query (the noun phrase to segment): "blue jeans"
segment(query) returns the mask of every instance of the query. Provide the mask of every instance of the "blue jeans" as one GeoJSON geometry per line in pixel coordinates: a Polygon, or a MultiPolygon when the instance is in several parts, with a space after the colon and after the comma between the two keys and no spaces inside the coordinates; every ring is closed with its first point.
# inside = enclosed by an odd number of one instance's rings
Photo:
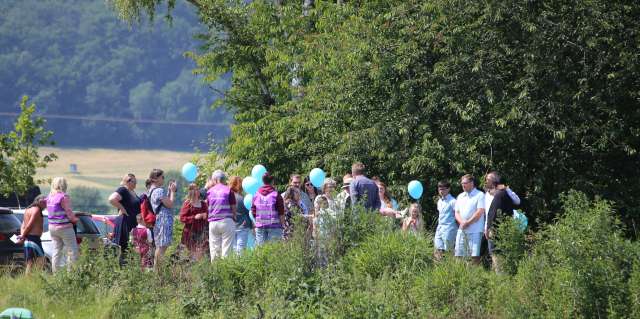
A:
{"type": "Polygon", "coordinates": [[[281,228],[256,228],[256,246],[259,246],[269,241],[278,241],[282,240],[283,234],[283,229],[281,228]]]}
{"type": "Polygon", "coordinates": [[[242,253],[240,252],[245,249],[247,245],[248,237],[250,230],[250,228],[242,227],[241,228],[237,228],[235,234],[235,239],[233,245],[232,244],[234,251],[238,254],[242,253]]]}

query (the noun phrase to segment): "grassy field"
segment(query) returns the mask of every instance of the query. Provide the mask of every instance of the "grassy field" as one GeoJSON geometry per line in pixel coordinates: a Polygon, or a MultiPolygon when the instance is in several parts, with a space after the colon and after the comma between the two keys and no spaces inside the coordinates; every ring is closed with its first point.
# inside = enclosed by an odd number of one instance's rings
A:
{"type": "MultiPolygon", "coordinates": [[[[190,153],[161,150],[139,150],[87,149],[44,148],[40,148],[41,154],[54,153],[58,156],[57,160],[49,164],[47,168],[38,171],[36,178],[41,179],[63,176],[68,180],[69,188],[79,186],[94,187],[106,194],[113,191],[119,184],[123,176],[128,173],[132,173],[136,175],[139,181],[137,190],[142,191],[144,187],[144,181],[152,168],[159,168],[165,171],[180,170],[183,164],[192,160],[194,154],[190,153]],[[70,164],[77,164],[78,173],[70,173],[70,164]]],[[[43,192],[48,192],[50,185],[40,185],[43,192]]]]}

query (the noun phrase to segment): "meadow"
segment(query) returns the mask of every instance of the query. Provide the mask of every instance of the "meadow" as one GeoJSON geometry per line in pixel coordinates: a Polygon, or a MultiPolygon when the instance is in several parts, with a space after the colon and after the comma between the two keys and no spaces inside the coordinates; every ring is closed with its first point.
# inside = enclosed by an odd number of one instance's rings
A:
{"type": "Polygon", "coordinates": [[[292,240],[268,245],[212,263],[205,261],[190,263],[180,258],[173,244],[173,255],[158,273],[141,271],[132,255],[128,266],[119,268],[115,257],[101,254],[84,255],[71,271],[52,274],[40,273],[30,276],[2,277],[0,281],[0,309],[8,307],[25,307],[33,310],[37,318],[384,318],[640,318],[640,245],[623,237],[612,203],[598,199],[590,199],[581,193],[570,192],[563,196],[563,208],[555,222],[524,234],[518,231],[515,223],[505,223],[498,230],[498,243],[503,249],[505,272],[499,275],[489,269],[447,256],[441,262],[432,258],[433,243],[430,231],[417,236],[401,233],[392,220],[359,209],[347,210],[335,220],[327,237],[311,242],[299,226],[292,240]]]}
{"type": "MultiPolygon", "coordinates": [[[[139,181],[137,188],[138,193],[144,191],[144,182],[152,168],[162,168],[165,172],[172,171],[179,171],[184,163],[191,161],[194,157],[194,153],[179,152],[163,150],[125,150],[94,148],[83,149],[43,147],[38,150],[43,154],[54,153],[58,156],[57,160],[49,164],[46,168],[38,170],[36,179],[48,179],[58,176],[63,176],[67,179],[70,191],[80,186],[96,189],[100,192],[100,196],[105,198],[118,187],[123,176],[128,173],[134,173],[139,181]],[[70,164],[77,164],[77,173],[71,173],[70,164]]],[[[48,192],[49,184],[40,185],[42,192],[48,192]]]]}

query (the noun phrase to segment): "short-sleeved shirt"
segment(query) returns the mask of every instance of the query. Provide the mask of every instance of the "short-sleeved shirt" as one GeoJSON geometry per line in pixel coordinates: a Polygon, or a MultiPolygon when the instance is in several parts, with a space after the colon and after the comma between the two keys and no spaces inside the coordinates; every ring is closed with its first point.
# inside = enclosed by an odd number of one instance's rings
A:
{"type": "MultiPolygon", "coordinates": [[[[456,200],[455,207],[455,211],[459,213],[462,218],[466,220],[471,218],[476,211],[481,208],[484,209],[484,193],[475,188],[470,192],[463,192],[459,194],[456,200]]],[[[484,231],[485,221],[485,214],[483,213],[480,218],[463,230],[467,233],[480,233],[484,231]]]]}
{"type": "Polygon", "coordinates": [[[373,210],[380,210],[380,199],[377,184],[376,186],[375,182],[365,176],[359,175],[353,179],[350,185],[350,196],[352,205],[363,204],[365,208],[373,210]]]}
{"type": "Polygon", "coordinates": [[[455,210],[456,200],[451,194],[447,194],[447,196],[438,200],[437,205],[437,209],[439,214],[438,221],[438,226],[456,226],[457,228],[457,223],[455,219],[455,210]]]}
{"type": "Polygon", "coordinates": [[[156,214],[157,215],[165,214],[167,215],[171,215],[171,210],[166,207],[162,204],[162,198],[165,197],[163,188],[153,188],[149,191],[150,197],[150,202],[153,210],[156,214]],[[158,208],[162,205],[160,209],[158,208]]]}
{"type": "Polygon", "coordinates": [[[120,195],[121,199],[120,202],[124,208],[128,215],[126,218],[126,222],[130,229],[137,225],[136,217],[140,212],[140,199],[137,195],[133,196],[126,187],[120,187],[115,191],[120,195]]]}

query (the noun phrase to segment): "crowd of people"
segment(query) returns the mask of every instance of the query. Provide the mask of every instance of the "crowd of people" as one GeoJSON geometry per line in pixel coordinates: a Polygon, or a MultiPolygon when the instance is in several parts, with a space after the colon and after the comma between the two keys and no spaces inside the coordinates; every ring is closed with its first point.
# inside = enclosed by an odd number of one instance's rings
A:
{"type": "MultiPolygon", "coordinates": [[[[348,208],[357,205],[390,218],[400,219],[402,231],[417,235],[425,230],[421,205],[416,201],[403,210],[382,181],[377,177],[367,178],[363,163],[353,163],[351,173],[344,176],[339,191],[335,180],[327,178],[318,190],[309,179],[292,173],[285,191],[280,194],[274,185],[274,177],[267,171],[262,177],[262,185],[253,196],[250,205],[244,202],[241,177],[231,176],[220,170],[214,171],[203,188],[193,183],[187,186],[188,191],[179,212],[179,220],[184,225],[179,247],[186,249],[191,260],[196,261],[204,257],[208,250],[210,261],[226,257],[232,253],[239,254],[246,248],[250,232],[254,234],[256,247],[268,242],[290,239],[296,228],[301,227],[303,232],[316,239],[331,235],[331,223],[348,208]]],[[[494,233],[501,214],[509,214],[521,201],[512,190],[505,186],[497,172],[491,172],[485,176],[485,192],[480,191],[473,176],[465,175],[459,179],[463,190],[456,198],[450,193],[452,185],[447,181],[438,182],[438,221],[434,241],[434,255],[437,260],[449,253],[459,257],[470,257],[474,263],[480,263],[481,245],[486,240],[495,270],[500,271],[494,233]]],[[[173,239],[174,214],[177,186],[175,181],[165,182],[164,171],[153,168],[145,184],[146,193],[136,194],[137,178],[132,174],[125,175],[120,186],[108,198],[109,203],[118,210],[113,239],[121,248],[120,261],[123,265],[132,245],[143,269],[152,269],[160,266],[173,239]],[[150,211],[154,218],[151,223],[144,217],[145,211],[150,211]]],[[[62,268],[63,251],[67,251],[67,268],[78,258],[78,247],[73,228],[78,219],[73,213],[66,180],[62,177],[53,178],[49,195],[38,197],[26,211],[19,239],[24,242],[28,270],[43,254],[40,238],[43,230],[42,210],[47,209],[51,238],[54,244],[52,266],[54,272],[62,268]]],[[[317,247],[322,258],[324,247],[317,247]]]]}

